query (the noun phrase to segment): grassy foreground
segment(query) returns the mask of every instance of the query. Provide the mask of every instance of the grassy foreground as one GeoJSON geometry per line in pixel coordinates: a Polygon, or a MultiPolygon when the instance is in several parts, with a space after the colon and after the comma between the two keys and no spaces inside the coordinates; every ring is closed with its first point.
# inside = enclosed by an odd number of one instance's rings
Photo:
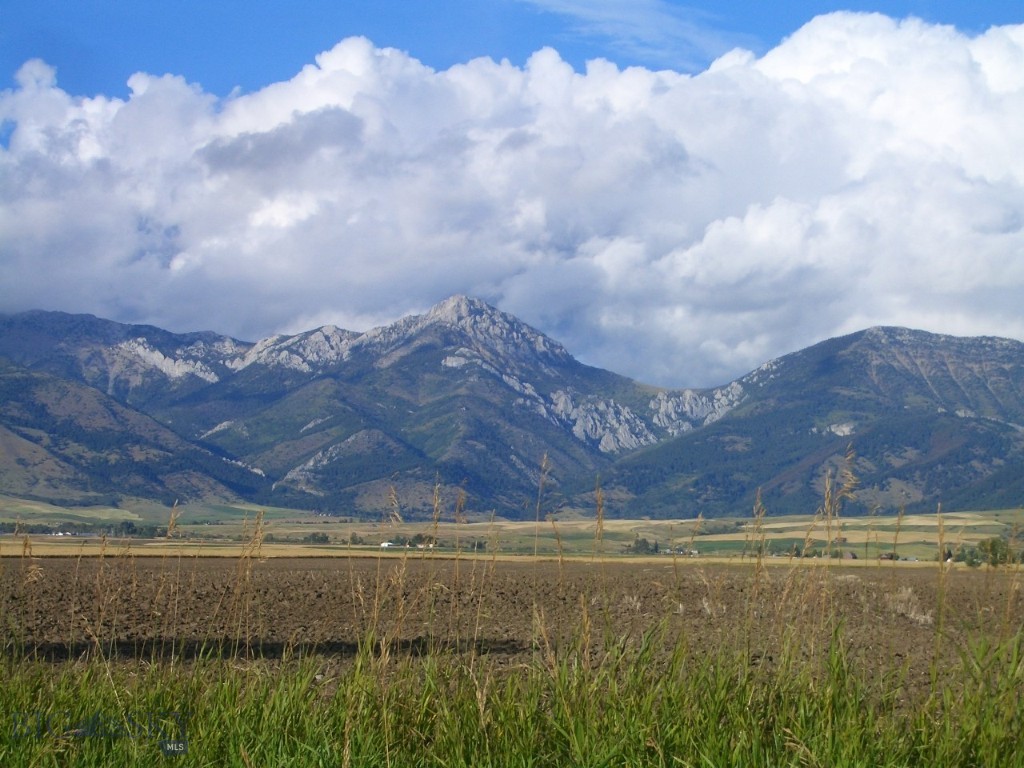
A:
{"type": "Polygon", "coordinates": [[[820,676],[793,658],[769,675],[730,654],[694,661],[679,647],[666,666],[656,663],[657,632],[642,637],[637,648],[620,647],[591,666],[577,647],[554,656],[540,649],[534,663],[502,673],[475,659],[458,662],[432,655],[395,662],[368,640],[350,669],[337,680],[320,679],[315,661],[295,659],[274,670],[209,659],[186,665],[108,667],[101,660],[54,669],[38,662],[9,660],[3,665],[0,705],[6,724],[0,746],[2,765],[158,765],[172,758],[182,765],[235,766],[299,765],[320,766],[510,766],[943,765],[1018,765],[1022,763],[1021,653],[1019,637],[963,661],[970,684],[960,696],[942,692],[908,711],[899,708],[885,686],[848,663],[841,644],[833,643],[820,676]],[[187,753],[170,758],[161,751],[161,740],[187,740],[187,753]]]}

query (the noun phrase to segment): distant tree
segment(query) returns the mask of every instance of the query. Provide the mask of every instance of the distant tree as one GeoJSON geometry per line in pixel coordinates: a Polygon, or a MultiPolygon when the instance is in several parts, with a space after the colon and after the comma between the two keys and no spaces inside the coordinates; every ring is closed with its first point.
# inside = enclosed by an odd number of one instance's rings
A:
{"type": "Polygon", "coordinates": [[[966,564],[971,567],[977,567],[981,565],[982,559],[978,550],[974,547],[969,547],[959,546],[953,556],[954,562],[961,562],[966,564]]]}
{"type": "Polygon", "coordinates": [[[991,566],[997,566],[1009,562],[1010,558],[1010,549],[1007,541],[1000,537],[994,537],[984,540],[978,543],[978,553],[982,562],[986,563],[991,566]]]}
{"type": "Polygon", "coordinates": [[[632,544],[627,549],[627,551],[636,554],[649,554],[656,553],[658,550],[656,541],[653,545],[647,538],[637,535],[632,544]]]}

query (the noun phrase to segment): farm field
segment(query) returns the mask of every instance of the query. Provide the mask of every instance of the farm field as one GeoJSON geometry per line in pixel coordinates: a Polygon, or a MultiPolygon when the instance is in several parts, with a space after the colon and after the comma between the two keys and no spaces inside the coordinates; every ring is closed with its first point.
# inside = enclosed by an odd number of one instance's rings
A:
{"type": "Polygon", "coordinates": [[[926,764],[984,764],[997,752],[1005,765],[1024,759],[1021,639],[1024,603],[1018,569],[899,562],[848,567],[830,560],[756,558],[728,563],[665,556],[611,560],[547,557],[449,556],[405,550],[358,557],[265,557],[257,540],[230,557],[205,557],[167,550],[163,557],[136,557],[132,548],[108,549],[103,557],[43,557],[33,550],[0,558],[0,626],[3,632],[0,763],[14,765],[64,762],[162,764],[161,744],[186,744],[181,764],[479,765],[561,764],[699,765],[711,754],[718,764],[901,764],[924,753],[926,764]]]}
{"type": "MultiPolygon", "coordinates": [[[[352,558],[277,558],[243,560],[243,572],[234,559],[181,556],[164,559],[130,557],[5,559],[1,580],[7,641],[34,656],[66,661],[94,651],[111,660],[171,656],[175,650],[209,648],[275,660],[290,654],[319,654],[326,666],[345,663],[369,631],[401,648],[436,647],[457,653],[472,649],[511,665],[532,656],[541,635],[562,648],[586,616],[594,632],[594,653],[600,655],[605,629],[614,639],[664,628],[664,649],[683,643],[693,652],[706,653],[734,645],[766,659],[780,658],[788,628],[802,624],[816,611],[828,615],[823,630],[839,628],[849,653],[874,667],[906,666],[906,695],[916,694],[934,657],[936,623],[943,621],[943,666],[955,662],[955,648],[974,632],[1017,628],[1024,619],[1022,575],[1015,570],[920,567],[897,564],[856,568],[824,567],[797,561],[785,568],[649,559],[613,562],[538,559],[446,558],[384,555],[352,558]]],[[[806,651],[827,646],[831,637],[806,634],[799,641],[806,651]]]]}
{"type": "MultiPolygon", "coordinates": [[[[965,511],[926,515],[877,515],[858,517],[806,515],[688,519],[602,519],[600,542],[594,514],[574,513],[545,514],[540,520],[514,520],[478,515],[459,523],[440,513],[437,521],[353,520],[287,509],[225,504],[185,505],[174,510],[151,503],[128,504],[123,508],[62,508],[0,496],[0,523],[13,530],[33,524],[62,533],[87,524],[94,530],[73,536],[29,535],[36,554],[63,555],[94,555],[127,547],[137,556],[167,556],[169,551],[212,556],[237,556],[243,544],[250,539],[259,521],[263,557],[373,555],[383,542],[435,542],[438,550],[449,554],[485,551],[489,554],[606,557],[642,554],[696,553],[703,557],[749,557],[757,551],[784,558],[796,551],[844,553],[860,560],[877,561],[882,555],[927,561],[956,548],[973,548],[986,539],[1001,537],[1016,551],[1024,547],[1024,508],[979,512],[965,511]],[[125,523],[157,530],[156,538],[121,535],[125,523]],[[173,541],[163,536],[172,514],[175,519],[173,541]],[[634,545],[642,539],[651,551],[636,551],[634,545]],[[105,540],[96,530],[110,528],[105,540]]],[[[24,545],[24,535],[0,535],[0,557],[19,555],[24,545]]]]}

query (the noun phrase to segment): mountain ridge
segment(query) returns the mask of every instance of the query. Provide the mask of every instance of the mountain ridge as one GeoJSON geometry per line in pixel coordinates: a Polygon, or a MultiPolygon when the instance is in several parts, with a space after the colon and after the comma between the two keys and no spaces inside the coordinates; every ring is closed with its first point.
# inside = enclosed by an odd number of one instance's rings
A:
{"type": "MultiPolygon", "coordinates": [[[[89,316],[40,311],[0,316],[0,356],[10,361],[5,372],[55,376],[92,389],[120,405],[137,411],[174,433],[214,477],[210,485],[249,500],[356,514],[378,514],[395,490],[414,514],[427,512],[437,484],[450,496],[464,491],[475,507],[520,516],[537,489],[544,455],[551,463],[547,489],[552,506],[586,508],[598,476],[621,502],[609,513],[667,516],[739,513],[760,487],[779,511],[813,503],[825,472],[834,469],[851,441],[858,454],[857,470],[867,479],[866,504],[927,504],[941,497],[971,499],[971,489],[1010,475],[1024,448],[1024,343],[996,337],[962,338],[879,325],[776,358],[722,387],[699,389],[656,388],[577,362],[562,345],[514,317],[474,298],[455,295],[418,314],[361,333],[330,326],[248,342],[210,332],[176,334],[151,326],[129,326],[89,316]],[[243,470],[247,479],[217,476],[209,457],[243,470]],[[962,464],[965,480],[940,479],[962,464]],[[902,437],[887,427],[902,423],[902,437]],[[927,438],[947,448],[927,448],[927,438]]],[[[12,437],[46,451],[40,429],[14,418],[15,412],[41,411],[29,388],[0,410],[0,424],[12,437]]],[[[1007,483],[978,492],[980,501],[1017,492],[1007,483]]],[[[62,477],[86,472],[67,455],[53,455],[54,465],[72,467],[62,477]]],[[[173,490],[161,479],[148,492],[165,499],[173,490]]]]}

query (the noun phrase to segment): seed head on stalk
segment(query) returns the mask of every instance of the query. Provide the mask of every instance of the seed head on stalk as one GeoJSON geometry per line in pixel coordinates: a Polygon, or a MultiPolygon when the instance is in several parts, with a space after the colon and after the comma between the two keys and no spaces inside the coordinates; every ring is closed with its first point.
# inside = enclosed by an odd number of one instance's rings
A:
{"type": "Polygon", "coordinates": [[[165,536],[166,540],[171,538],[177,526],[177,521],[180,514],[178,506],[178,501],[177,498],[171,508],[167,531],[165,536]]]}
{"type": "Polygon", "coordinates": [[[393,485],[389,487],[388,502],[389,507],[387,521],[390,526],[394,526],[403,523],[399,501],[395,487],[393,485]]]}

